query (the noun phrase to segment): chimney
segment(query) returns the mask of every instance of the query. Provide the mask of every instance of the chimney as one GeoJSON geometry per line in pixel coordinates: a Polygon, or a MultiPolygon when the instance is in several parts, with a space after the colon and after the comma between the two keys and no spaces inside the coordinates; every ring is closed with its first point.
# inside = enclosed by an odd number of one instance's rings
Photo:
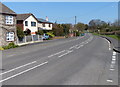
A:
{"type": "Polygon", "coordinates": [[[46,15],[46,21],[48,21],[48,17],[46,15]]]}

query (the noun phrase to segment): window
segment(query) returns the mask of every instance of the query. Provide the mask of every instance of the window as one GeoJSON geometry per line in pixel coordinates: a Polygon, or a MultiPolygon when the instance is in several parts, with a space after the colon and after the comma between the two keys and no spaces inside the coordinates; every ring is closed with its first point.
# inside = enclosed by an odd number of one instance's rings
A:
{"type": "Polygon", "coordinates": [[[43,30],[39,27],[38,26],[38,31],[41,30],[43,30]]]}
{"type": "Polygon", "coordinates": [[[6,41],[14,41],[14,32],[7,32],[6,35],[6,41]]]}
{"type": "Polygon", "coordinates": [[[51,27],[51,24],[49,24],[49,27],[51,27]]]}
{"type": "Polygon", "coordinates": [[[25,26],[28,26],[28,21],[25,21],[25,26]]]}
{"type": "Polygon", "coordinates": [[[36,22],[31,22],[31,26],[36,26],[36,22]]]}
{"type": "Polygon", "coordinates": [[[43,22],[42,26],[45,27],[45,24],[43,22]]]}
{"type": "Polygon", "coordinates": [[[6,16],[5,20],[6,24],[10,24],[11,26],[13,23],[13,16],[6,16]]]}

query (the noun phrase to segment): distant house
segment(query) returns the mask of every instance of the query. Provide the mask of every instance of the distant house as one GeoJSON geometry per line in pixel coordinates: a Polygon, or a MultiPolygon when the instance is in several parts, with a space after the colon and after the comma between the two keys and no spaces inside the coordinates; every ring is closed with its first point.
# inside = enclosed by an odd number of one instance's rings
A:
{"type": "Polygon", "coordinates": [[[31,35],[35,35],[37,33],[34,33],[38,31],[38,22],[36,18],[33,14],[29,13],[27,14],[17,14],[17,26],[21,27],[23,30],[24,31],[25,31],[29,30],[31,33],[31,35]]]}
{"type": "Polygon", "coordinates": [[[52,30],[53,24],[52,22],[49,22],[47,17],[46,16],[46,20],[45,20],[41,18],[37,18],[38,22],[38,30],[52,30]]]}
{"type": "Polygon", "coordinates": [[[17,39],[16,30],[16,13],[6,6],[0,2],[0,6],[2,6],[0,9],[0,46],[8,45],[11,41],[12,42],[16,43],[17,39]]]}

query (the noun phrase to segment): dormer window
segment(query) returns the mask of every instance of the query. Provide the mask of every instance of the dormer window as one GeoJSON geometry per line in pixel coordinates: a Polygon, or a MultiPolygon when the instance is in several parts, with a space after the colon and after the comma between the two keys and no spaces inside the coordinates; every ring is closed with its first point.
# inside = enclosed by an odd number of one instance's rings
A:
{"type": "Polygon", "coordinates": [[[13,25],[13,16],[6,16],[6,18],[5,19],[7,20],[5,20],[6,24],[13,25]]]}

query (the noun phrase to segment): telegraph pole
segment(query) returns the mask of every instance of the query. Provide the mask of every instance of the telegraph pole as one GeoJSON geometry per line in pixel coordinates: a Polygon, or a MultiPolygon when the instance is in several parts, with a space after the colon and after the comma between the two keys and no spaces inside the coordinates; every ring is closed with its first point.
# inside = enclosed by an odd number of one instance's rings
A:
{"type": "MultiPolygon", "coordinates": [[[[76,24],[76,19],[77,17],[75,15],[75,22],[74,29],[76,24]]],[[[75,35],[76,37],[76,33],[75,31],[75,35]]]]}
{"type": "Polygon", "coordinates": [[[76,19],[77,17],[75,15],[75,26],[76,24],[76,19]]]}

